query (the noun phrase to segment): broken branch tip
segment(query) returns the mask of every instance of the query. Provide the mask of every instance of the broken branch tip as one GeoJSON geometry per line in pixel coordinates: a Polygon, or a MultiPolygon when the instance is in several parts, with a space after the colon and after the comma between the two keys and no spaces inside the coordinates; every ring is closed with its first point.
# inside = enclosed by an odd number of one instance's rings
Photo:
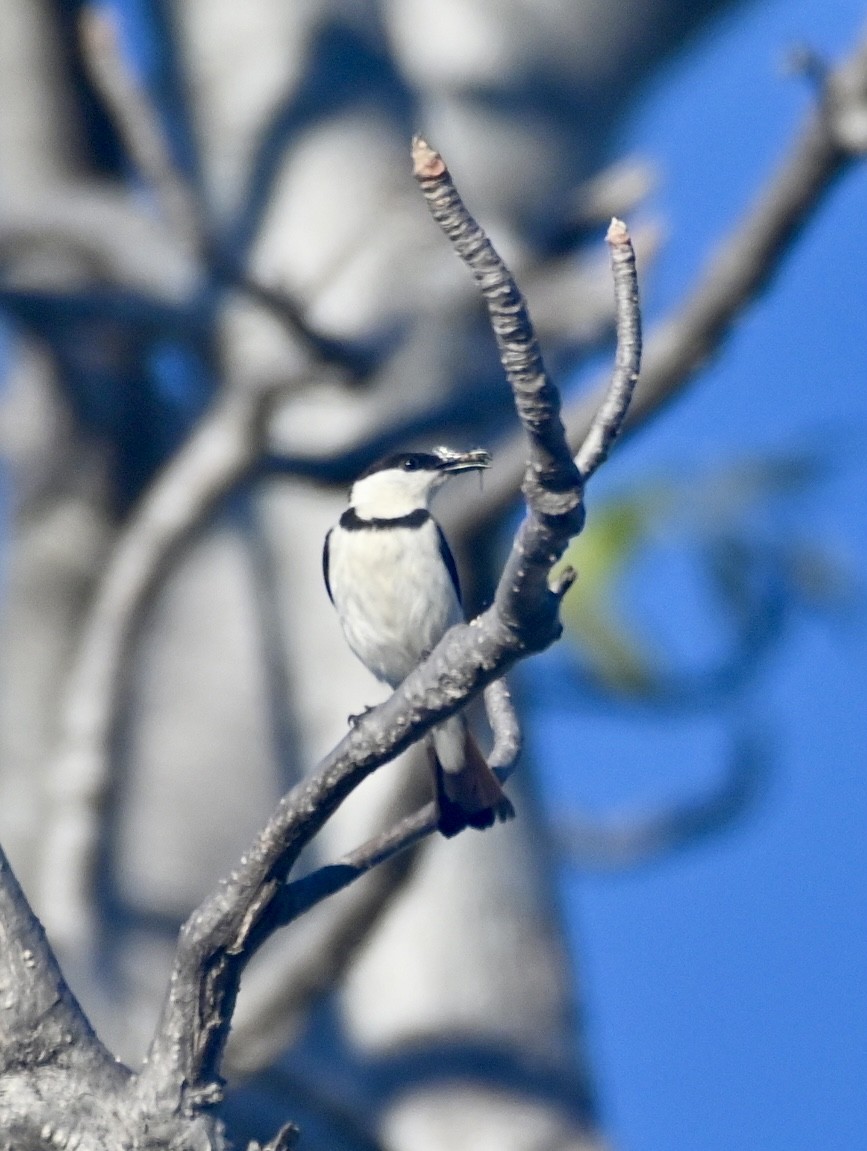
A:
{"type": "Polygon", "coordinates": [[[613,216],[606,235],[606,240],[610,245],[615,246],[627,245],[631,242],[629,232],[625,222],[613,216]]]}
{"type": "Polygon", "coordinates": [[[412,147],[413,175],[419,179],[430,179],[442,176],[446,171],[446,166],[440,154],[433,149],[421,135],[413,136],[412,147]]]}

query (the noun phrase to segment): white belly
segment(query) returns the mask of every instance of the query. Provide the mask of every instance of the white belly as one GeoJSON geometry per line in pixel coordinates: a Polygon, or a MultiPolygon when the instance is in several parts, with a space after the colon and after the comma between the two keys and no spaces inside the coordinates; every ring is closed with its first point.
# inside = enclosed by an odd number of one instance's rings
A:
{"type": "Polygon", "coordinates": [[[329,577],[333,598],[346,639],[353,651],[377,678],[395,687],[424,659],[451,626],[463,618],[448,571],[440,556],[437,529],[431,520],[417,528],[399,528],[374,531],[348,531],[336,526],[329,541],[329,577]],[[417,562],[423,554],[429,562],[417,562]]]}

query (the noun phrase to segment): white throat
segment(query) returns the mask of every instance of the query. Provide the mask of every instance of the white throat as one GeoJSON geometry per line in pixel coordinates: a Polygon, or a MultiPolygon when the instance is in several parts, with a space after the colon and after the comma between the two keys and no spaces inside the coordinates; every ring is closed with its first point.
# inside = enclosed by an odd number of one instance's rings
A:
{"type": "Polygon", "coordinates": [[[385,519],[398,518],[420,509],[427,509],[432,491],[445,479],[445,474],[421,470],[409,474],[396,469],[375,473],[360,480],[353,485],[350,495],[350,503],[360,517],[364,519],[380,518],[385,519]]]}

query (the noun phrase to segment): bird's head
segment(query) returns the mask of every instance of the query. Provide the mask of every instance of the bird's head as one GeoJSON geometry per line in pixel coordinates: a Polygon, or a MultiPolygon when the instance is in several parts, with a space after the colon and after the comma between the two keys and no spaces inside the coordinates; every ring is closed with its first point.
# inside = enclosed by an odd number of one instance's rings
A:
{"type": "Polygon", "coordinates": [[[430,452],[408,452],[392,454],[367,468],[354,483],[350,495],[350,502],[360,517],[367,519],[382,518],[396,518],[427,507],[433,492],[450,477],[467,471],[484,469],[490,466],[491,456],[481,448],[462,453],[445,447],[439,447],[430,452]]]}

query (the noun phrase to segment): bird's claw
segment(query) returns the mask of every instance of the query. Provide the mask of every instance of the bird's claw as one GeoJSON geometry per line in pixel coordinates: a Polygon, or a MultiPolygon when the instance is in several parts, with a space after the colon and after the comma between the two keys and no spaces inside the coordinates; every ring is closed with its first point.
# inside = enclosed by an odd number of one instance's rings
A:
{"type": "Polygon", "coordinates": [[[347,720],[350,727],[354,727],[368,714],[373,710],[373,705],[364,707],[363,712],[348,715],[347,720]]]}

